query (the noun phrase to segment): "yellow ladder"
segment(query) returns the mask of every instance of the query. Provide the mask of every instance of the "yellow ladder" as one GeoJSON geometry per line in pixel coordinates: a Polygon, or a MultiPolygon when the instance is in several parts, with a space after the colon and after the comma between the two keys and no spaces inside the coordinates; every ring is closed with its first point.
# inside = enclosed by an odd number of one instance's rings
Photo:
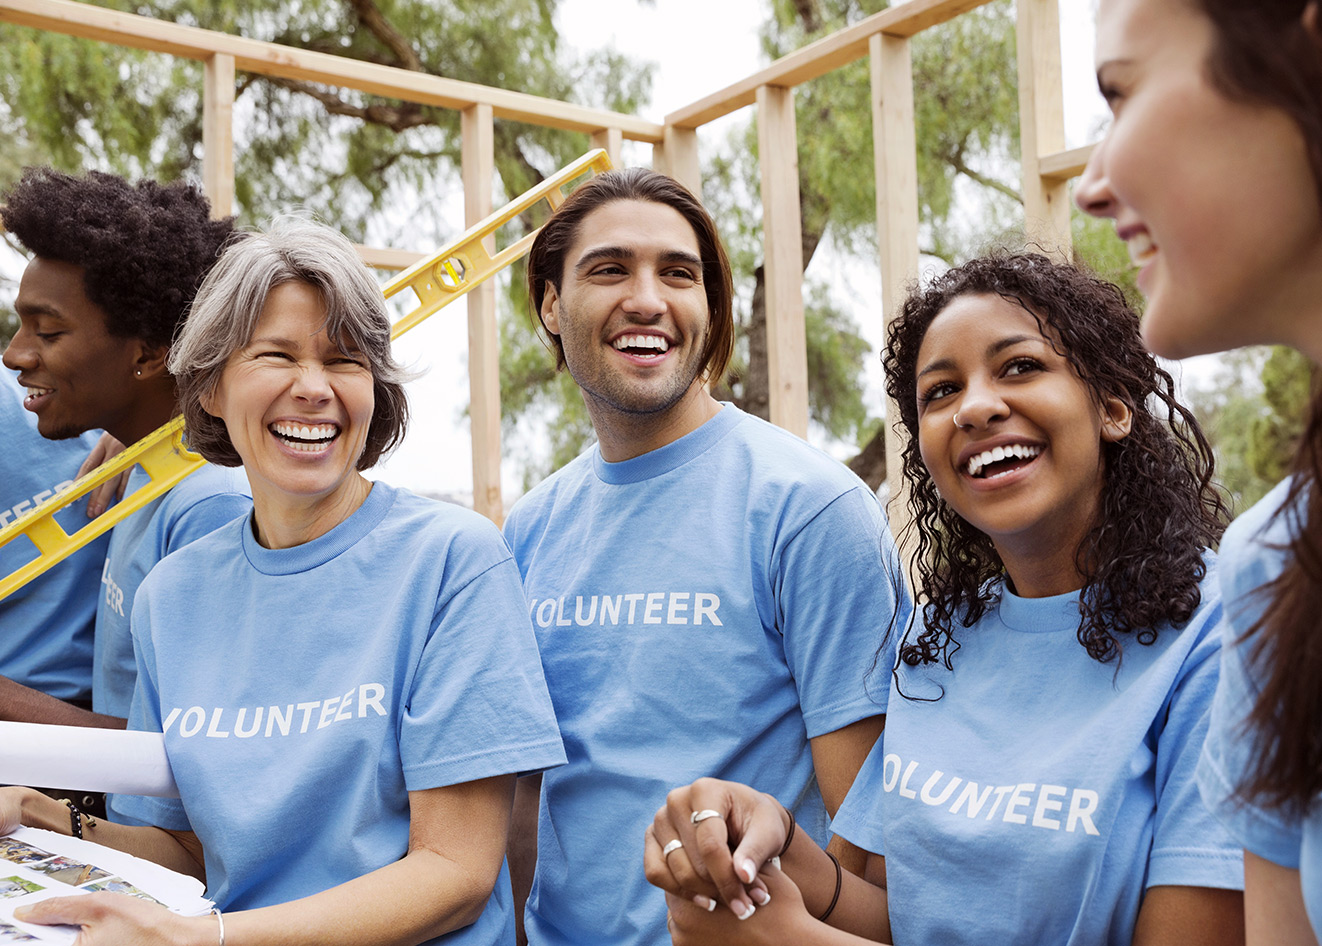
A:
{"type": "MultiPolygon", "coordinates": [[[[184,446],[183,418],[179,416],[79,479],[66,490],[45,501],[0,531],[0,548],[22,535],[29,537],[39,556],[0,579],[0,600],[166,492],[207,462],[184,446]],[[70,534],[54,519],[55,514],[138,463],[151,480],[100,516],[70,534]]],[[[382,288],[387,299],[411,288],[419,304],[392,326],[391,337],[396,338],[487,280],[529,251],[537,230],[492,255],[482,243],[512,219],[545,201],[553,212],[566,199],[565,187],[585,175],[594,175],[611,169],[605,150],[594,150],[501,208],[433,255],[397,275],[382,288]]]]}

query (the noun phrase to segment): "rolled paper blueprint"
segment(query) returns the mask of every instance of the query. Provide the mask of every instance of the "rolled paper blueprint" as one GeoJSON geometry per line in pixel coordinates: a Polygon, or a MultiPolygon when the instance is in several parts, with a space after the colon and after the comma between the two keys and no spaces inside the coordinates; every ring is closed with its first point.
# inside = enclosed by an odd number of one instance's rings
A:
{"type": "Polygon", "coordinates": [[[165,750],[163,734],[158,733],[10,722],[0,722],[0,784],[34,786],[46,788],[109,792],[164,797],[178,797],[178,792],[165,750]]]}

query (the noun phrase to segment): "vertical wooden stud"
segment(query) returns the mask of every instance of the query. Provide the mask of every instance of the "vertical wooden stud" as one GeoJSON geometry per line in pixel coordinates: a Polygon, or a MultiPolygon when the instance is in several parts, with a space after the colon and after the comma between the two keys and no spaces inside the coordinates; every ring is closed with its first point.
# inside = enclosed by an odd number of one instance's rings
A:
{"type": "Polygon", "coordinates": [[[654,146],[654,168],[678,181],[700,199],[702,195],[702,185],[698,146],[697,129],[666,125],[663,134],[663,143],[659,148],[654,146]]]}
{"type": "MultiPolygon", "coordinates": [[[[499,525],[504,521],[500,479],[501,451],[499,368],[499,346],[496,313],[495,281],[489,281],[469,292],[466,298],[468,317],[470,401],[470,419],[472,446],[474,509],[499,525]]],[[[471,226],[488,216],[492,210],[494,151],[493,111],[490,105],[478,104],[463,110],[461,117],[462,163],[466,226],[471,226]]],[[[494,253],[494,237],[488,237],[485,244],[488,253],[494,253]]]]}
{"type": "Polygon", "coordinates": [[[591,137],[591,147],[595,149],[599,148],[606,151],[612,166],[616,168],[622,167],[621,156],[623,136],[620,128],[606,128],[593,133],[591,137]]]}
{"type": "MultiPolygon", "coordinates": [[[[876,33],[870,39],[870,50],[877,221],[884,323],[888,325],[902,303],[909,283],[918,277],[918,207],[914,97],[909,39],[876,33]]],[[[891,402],[887,409],[886,456],[892,527],[898,534],[908,513],[903,502],[903,478],[901,472],[902,435],[896,423],[899,408],[891,402]]]]}
{"type": "Polygon", "coordinates": [[[797,149],[793,89],[764,85],[757,90],[759,153],[763,215],[770,414],[772,422],[806,439],[809,418],[807,380],[806,336],[802,292],[803,263],[797,149]]]}
{"type": "Polygon", "coordinates": [[[233,107],[235,92],[235,61],[232,55],[216,53],[205,59],[203,107],[203,188],[210,202],[212,216],[218,219],[234,214],[234,174],[233,107]]]}
{"type": "Polygon", "coordinates": [[[1059,0],[1017,0],[1018,69],[1020,102],[1021,146],[1026,235],[1027,241],[1066,261],[1071,256],[1070,213],[1067,181],[1043,179],[1040,163],[1043,156],[1063,151],[1065,147],[1060,32],[1059,0]]]}

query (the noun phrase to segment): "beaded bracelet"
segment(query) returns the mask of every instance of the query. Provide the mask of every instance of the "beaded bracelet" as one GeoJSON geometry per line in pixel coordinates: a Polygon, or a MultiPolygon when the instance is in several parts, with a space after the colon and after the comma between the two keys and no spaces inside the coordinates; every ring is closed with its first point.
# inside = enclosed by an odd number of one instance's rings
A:
{"type": "Polygon", "coordinates": [[[67,806],[70,814],[71,836],[77,839],[83,839],[83,821],[85,817],[88,829],[96,826],[98,820],[84,812],[69,798],[59,800],[67,806]]]}

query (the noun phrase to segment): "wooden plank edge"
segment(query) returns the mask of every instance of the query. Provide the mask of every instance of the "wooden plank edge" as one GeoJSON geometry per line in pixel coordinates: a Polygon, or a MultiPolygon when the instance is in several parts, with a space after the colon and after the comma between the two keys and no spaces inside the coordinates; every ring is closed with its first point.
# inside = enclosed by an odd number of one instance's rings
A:
{"type": "Polygon", "coordinates": [[[756,73],[667,115],[663,121],[667,125],[695,128],[754,103],[757,89],[763,85],[794,87],[869,55],[869,37],[878,33],[906,38],[986,4],[992,0],[907,0],[788,54],[756,73]]]}
{"type": "Polygon", "coordinates": [[[1044,155],[1039,160],[1039,173],[1043,179],[1053,182],[1066,181],[1081,175],[1093,151],[1096,147],[1096,143],[1076,148],[1044,155]]]}

